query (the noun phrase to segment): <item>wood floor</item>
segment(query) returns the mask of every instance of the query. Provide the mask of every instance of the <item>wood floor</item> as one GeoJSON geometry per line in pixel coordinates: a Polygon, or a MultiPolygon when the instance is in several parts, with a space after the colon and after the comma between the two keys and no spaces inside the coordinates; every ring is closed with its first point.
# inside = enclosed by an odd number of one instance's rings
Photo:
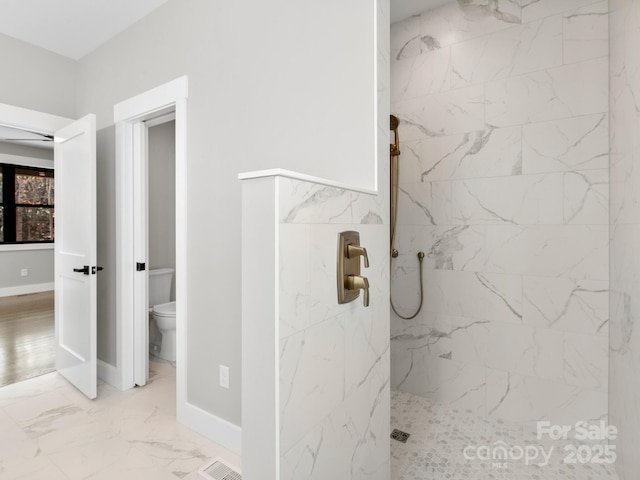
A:
{"type": "Polygon", "coordinates": [[[55,367],[54,326],[54,291],[0,298],[0,387],[9,384],[54,371],[55,367]]]}

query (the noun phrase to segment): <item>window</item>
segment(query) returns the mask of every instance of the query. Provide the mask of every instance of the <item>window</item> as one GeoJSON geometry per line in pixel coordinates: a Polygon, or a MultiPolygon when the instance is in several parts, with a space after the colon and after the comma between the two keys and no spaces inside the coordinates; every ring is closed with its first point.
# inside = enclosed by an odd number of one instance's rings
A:
{"type": "Polygon", "coordinates": [[[5,164],[0,164],[0,244],[27,243],[49,243],[54,241],[54,172],[50,169],[29,167],[5,164]]]}

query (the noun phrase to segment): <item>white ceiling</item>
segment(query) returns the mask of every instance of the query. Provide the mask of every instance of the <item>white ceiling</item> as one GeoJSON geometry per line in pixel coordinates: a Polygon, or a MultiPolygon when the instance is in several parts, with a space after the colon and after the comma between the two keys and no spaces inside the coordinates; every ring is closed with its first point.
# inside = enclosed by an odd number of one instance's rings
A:
{"type": "Polygon", "coordinates": [[[80,59],[166,2],[168,0],[1,0],[0,32],[10,36],[70,58],[76,60],[80,59]]]}
{"type": "Polygon", "coordinates": [[[424,12],[450,2],[454,0],[390,0],[391,6],[391,23],[394,23],[424,12]]]}

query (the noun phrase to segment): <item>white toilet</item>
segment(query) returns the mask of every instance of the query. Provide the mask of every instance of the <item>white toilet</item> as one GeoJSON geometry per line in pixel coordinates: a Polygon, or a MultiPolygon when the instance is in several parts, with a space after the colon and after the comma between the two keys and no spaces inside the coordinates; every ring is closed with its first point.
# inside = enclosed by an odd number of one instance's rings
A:
{"type": "Polygon", "coordinates": [[[149,347],[151,352],[158,357],[172,362],[176,362],[176,301],[171,301],[171,288],[174,271],[172,268],[163,268],[161,269],[149,270],[149,283],[148,287],[149,293],[150,333],[150,338],[151,342],[149,347]],[[159,350],[153,342],[151,333],[153,329],[153,323],[160,332],[162,337],[159,350]]]}

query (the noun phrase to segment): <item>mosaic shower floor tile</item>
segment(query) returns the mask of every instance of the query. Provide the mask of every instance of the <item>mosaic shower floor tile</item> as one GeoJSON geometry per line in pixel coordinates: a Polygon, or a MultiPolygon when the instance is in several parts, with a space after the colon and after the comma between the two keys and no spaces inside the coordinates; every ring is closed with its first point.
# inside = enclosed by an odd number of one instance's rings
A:
{"type": "Polygon", "coordinates": [[[391,391],[391,429],[397,429],[410,435],[405,444],[391,439],[391,480],[611,480],[618,480],[612,463],[615,452],[604,440],[592,439],[590,443],[580,442],[568,435],[567,439],[552,439],[546,430],[538,439],[538,433],[527,426],[506,423],[497,419],[483,418],[422,397],[399,391],[391,391]]]}

